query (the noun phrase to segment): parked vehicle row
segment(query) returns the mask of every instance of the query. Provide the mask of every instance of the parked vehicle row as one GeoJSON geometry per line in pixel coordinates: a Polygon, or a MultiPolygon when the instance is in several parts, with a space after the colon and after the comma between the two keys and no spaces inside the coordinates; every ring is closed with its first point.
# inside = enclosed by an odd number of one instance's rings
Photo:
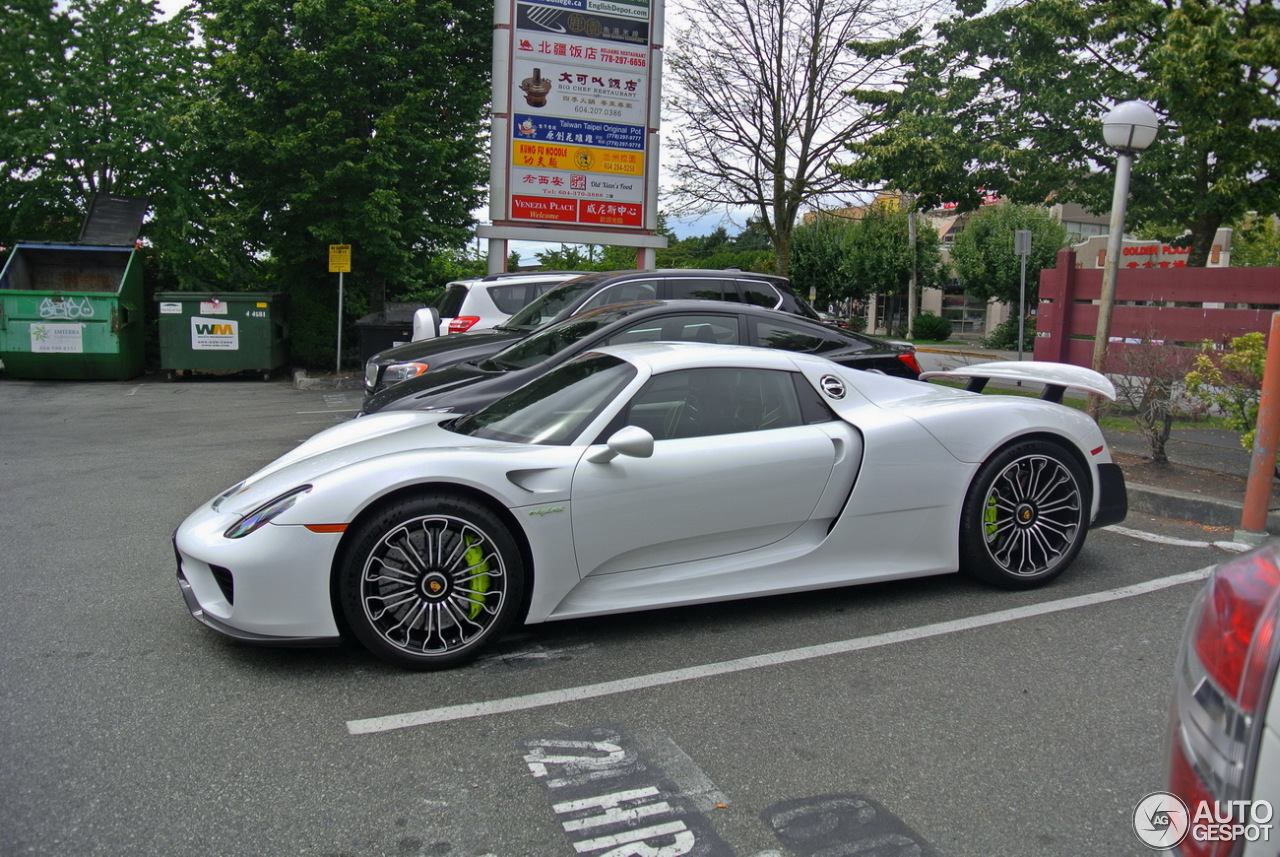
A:
{"type": "MultiPolygon", "coordinates": [[[[455,362],[482,360],[543,325],[611,304],[646,300],[695,299],[725,301],[775,309],[818,320],[818,314],[802,299],[793,293],[786,278],[731,270],[698,270],[672,269],[575,275],[552,286],[501,323],[489,328],[466,329],[463,340],[454,339],[457,333],[441,338],[410,342],[370,357],[365,366],[365,390],[371,395],[388,386],[455,362]]],[[[561,272],[552,276],[565,278],[561,272]]]]}
{"type": "Polygon", "coordinates": [[[678,341],[758,346],[821,355],[841,365],[914,379],[920,372],[913,346],[884,341],[821,324],[802,317],[754,306],[699,300],[677,301],[640,301],[586,310],[566,320],[548,324],[485,359],[461,361],[430,370],[367,397],[362,412],[366,414],[387,410],[446,408],[462,412],[473,411],[583,353],[607,345],[637,342],[678,341]]]}

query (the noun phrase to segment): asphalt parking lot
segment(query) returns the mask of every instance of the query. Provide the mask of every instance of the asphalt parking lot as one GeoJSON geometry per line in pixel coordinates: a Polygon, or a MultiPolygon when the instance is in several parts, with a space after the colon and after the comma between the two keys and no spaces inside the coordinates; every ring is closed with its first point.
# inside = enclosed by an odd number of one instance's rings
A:
{"type": "Polygon", "coordinates": [[[1052,586],[1030,593],[999,592],[954,576],[520,629],[492,655],[465,669],[417,675],[389,668],[353,647],[309,651],[247,648],[220,640],[188,617],[176,588],[170,533],[191,509],[313,433],[351,415],[360,393],[296,389],[284,382],[142,380],[94,383],[0,381],[0,569],[7,585],[1,609],[4,718],[0,727],[0,855],[446,855],[450,857],[679,854],[756,857],[853,853],[961,857],[1146,853],[1129,826],[1134,805],[1161,783],[1163,734],[1174,653],[1199,570],[1225,557],[1207,532],[1151,518],[1125,522],[1132,531],[1094,531],[1074,568],[1052,586]]]}

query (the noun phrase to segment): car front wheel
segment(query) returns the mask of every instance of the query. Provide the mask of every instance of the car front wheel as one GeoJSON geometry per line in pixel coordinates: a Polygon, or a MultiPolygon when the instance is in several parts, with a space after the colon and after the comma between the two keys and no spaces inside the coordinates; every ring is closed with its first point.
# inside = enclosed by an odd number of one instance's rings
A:
{"type": "Polygon", "coordinates": [[[1029,440],[1001,450],[981,467],[966,498],[961,519],[960,545],[962,569],[991,584],[1012,589],[1030,588],[1048,582],[1067,568],[1082,547],[1088,527],[1088,496],[1085,473],[1072,455],[1055,444],[1029,440]]]}
{"type": "Polygon", "coordinates": [[[354,636],[379,658],[413,669],[442,669],[464,664],[511,625],[523,599],[524,571],[520,552],[508,529],[488,508],[465,497],[426,495],[390,504],[364,523],[350,544],[339,572],[339,601],[345,619],[354,636]]]}

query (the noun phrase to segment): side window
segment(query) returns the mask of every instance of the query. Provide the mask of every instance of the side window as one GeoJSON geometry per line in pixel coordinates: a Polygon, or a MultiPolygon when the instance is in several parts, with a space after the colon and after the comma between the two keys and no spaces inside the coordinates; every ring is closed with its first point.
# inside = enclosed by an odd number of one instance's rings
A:
{"type": "Polygon", "coordinates": [[[806,353],[814,353],[818,354],[842,348],[849,348],[859,350],[868,346],[860,341],[846,338],[835,331],[820,330],[791,324],[784,321],[753,319],[756,344],[763,347],[806,353]]]}
{"type": "Polygon", "coordinates": [[[607,344],[621,344],[633,342],[660,341],[676,341],[727,344],[740,344],[737,316],[714,315],[679,315],[641,321],[610,338],[607,344]]]}
{"type": "Polygon", "coordinates": [[[657,280],[636,280],[614,284],[604,289],[584,303],[577,311],[581,312],[612,304],[636,301],[657,299],[657,280]]]}
{"type": "Polygon", "coordinates": [[[523,308],[534,296],[528,284],[507,284],[509,285],[493,286],[487,290],[495,306],[502,312],[509,314],[513,314],[523,308]]]}
{"type": "Polygon", "coordinates": [[[658,440],[700,437],[792,427],[805,424],[792,373],[773,370],[734,368],[706,368],[677,371],[654,376],[633,398],[624,416],[624,424],[645,428],[658,440]]]}
{"type": "MultiPolygon", "coordinates": [[[[708,277],[700,278],[668,278],[665,282],[667,299],[678,300],[698,299],[703,300],[721,300],[726,299],[724,293],[725,280],[708,277]]],[[[733,300],[734,296],[731,288],[729,299],[733,300]]]]}
{"type": "Polygon", "coordinates": [[[751,305],[769,308],[779,308],[780,301],[777,292],[767,283],[759,280],[739,279],[737,283],[741,296],[741,302],[751,305]]]}
{"type": "Polygon", "coordinates": [[[793,377],[796,387],[804,423],[810,425],[833,421],[838,419],[830,407],[810,381],[802,375],[797,373],[793,377]]]}

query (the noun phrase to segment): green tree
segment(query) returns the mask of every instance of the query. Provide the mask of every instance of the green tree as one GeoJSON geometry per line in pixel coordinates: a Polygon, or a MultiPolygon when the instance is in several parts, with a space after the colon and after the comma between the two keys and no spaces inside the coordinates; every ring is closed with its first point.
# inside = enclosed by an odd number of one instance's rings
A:
{"type": "Polygon", "coordinates": [[[1275,217],[1260,218],[1256,216],[1248,219],[1236,228],[1233,236],[1231,261],[1233,266],[1248,267],[1280,267],[1280,224],[1275,217]]]}
{"type": "Polygon", "coordinates": [[[914,267],[918,288],[939,287],[944,283],[946,269],[941,257],[937,232],[930,228],[918,228],[914,250],[910,240],[909,213],[896,204],[879,203],[870,207],[851,235],[850,256],[846,270],[856,297],[864,297],[876,293],[892,296],[905,296],[914,267]]]}
{"type": "Polygon", "coordinates": [[[1067,244],[1066,229],[1044,207],[1012,204],[1000,204],[984,208],[970,218],[951,246],[952,266],[961,284],[970,295],[985,299],[993,298],[1016,306],[1020,299],[1022,260],[1014,251],[1015,233],[1021,229],[1032,232],[1031,252],[1026,261],[1027,307],[1034,307],[1038,293],[1039,271],[1056,267],[1056,253],[1067,244]]]}
{"type": "Polygon", "coordinates": [[[1041,204],[1055,193],[1060,201],[1076,201],[1095,211],[1109,211],[1114,173],[1096,166],[1115,164],[1116,154],[1103,143],[1100,120],[1112,103],[1137,98],[1153,104],[1164,119],[1156,144],[1136,159],[1127,221],[1130,227],[1156,226],[1171,243],[1186,234],[1192,267],[1206,264],[1216,230],[1251,209],[1267,215],[1280,211],[1280,47],[1280,8],[1268,0],[1042,0],[989,6],[981,0],[960,0],[957,14],[938,25],[939,41],[903,53],[909,68],[898,90],[863,90],[859,97],[887,127],[883,132],[850,147],[862,158],[848,169],[850,176],[919,194],[922,206],[950,200],[972,210],[989,190],[1015,202],[1041,204]]]}
{"type": "Polygon", "coordinates": [[[310,0],[285,4],[270,0],[200,0],[205,40],[209,51],[212,105],[200,118],[217,163],[215,195],[232,211],[232,222],[213,236],[250,257],[264,260],[267,281],[300,293],[298,301],[317,306],[316,325],[331,317],[333,283],[325,264],[327,244],[353,244],[352,287],[364,286],[371,306],[427,284],[431,257],[466,243],[486,172],[481,131],[487,105],[491,10],[481,0],[310,0]]]}
{"type": "Polygon", "coordinates": [[[153,0],[74,0],[64,6],[48,0],[3,0],[4,25],[0,31],[0,101],[6,106],[6,128],[0,136],[0,198],[4,213],[0,225],[0,244],[20,239],[73,240],[92,196],[103,192],[150,198],[157,214],[152,229],[172,210],[166,203],[181,186],[180,162],[174,156],[184,142],[175,118],[187,108],[195,56],[191,46],[191,15],[184,11],[165,21],[153,0]]]}
{"type": "Polygon", "coordinates": [[[797,292],[807,297],[812,292],[816,297],[816,305],[823,306],[861,298],[865,293],[859,295],[846,270],[850,262],[852,232],[857,228],[857,222],[847,218],[820,213],[796,228],[793,237],[790,273],[792,282],[797,292]]]}
{"type": "Polygon", "coordinates": [[[542,268],[550,270],[581,270],[586,271],[595,270],[599,255],[599,248],[594,245],[570,245],[562,244],[557,248],[544,250],[536,253],[535,257],[542,268]]]}

